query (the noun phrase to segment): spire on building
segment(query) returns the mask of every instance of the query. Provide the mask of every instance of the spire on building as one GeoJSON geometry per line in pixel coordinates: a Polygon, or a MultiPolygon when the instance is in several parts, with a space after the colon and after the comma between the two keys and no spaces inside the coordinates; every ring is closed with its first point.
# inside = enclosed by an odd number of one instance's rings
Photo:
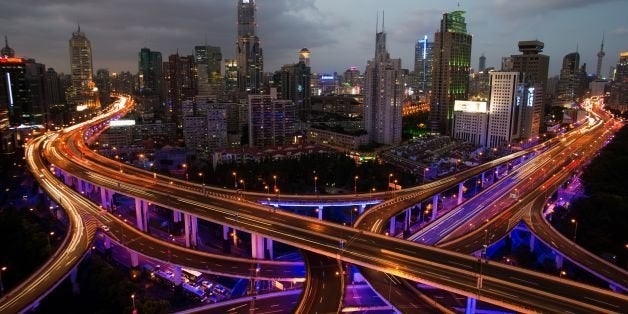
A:
{"type": "Polygon", "coordinates": [[[603,33],[603,35],[601,43],[600,50],[597,54],[598,59],[597,62],[596,75],[598,79],[601,78],[601,70],[603,59],[605,55],[604,49],[604,45],[605,33],[603,33]]]}
{"type": "Polygon", "coordinates": [[[4,36],[5,40],[5,47],[0,50],[0,57],[11,57],[11,58],[15,56],[15,51],[11,48],[9,47],[7,35],[4,36]]]}

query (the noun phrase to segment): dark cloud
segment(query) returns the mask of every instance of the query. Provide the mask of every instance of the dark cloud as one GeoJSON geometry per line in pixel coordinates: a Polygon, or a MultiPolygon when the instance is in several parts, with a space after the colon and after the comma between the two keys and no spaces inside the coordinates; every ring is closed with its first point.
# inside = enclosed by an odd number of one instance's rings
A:
{"type": "Polygon", "coordinates": [[[482,1],[483,6],[486,10],[486,13],[497,15],[505,15],[514,18],[526,18],[532,15],[546,15],[553,12],[577,9],[593,6],[597,6],[613,2],[621,2],[626,0],[539,0],[514,1],[510,0],[492,0],[490,1],[482,1]]]}
{"type": "MultiPolygon", "coordinates": [[[[19,54],[34,58],[62,72],[68,72],[68,41],[78,24],[92,42],[94,67],[107,67],[113,70],[127,70],[136,71],[137,65],[136,56],[139,49],[145,46],[161,52],[164,58],[178,50],[183,54],[192,54],[194,45],[207,44],[221,46],[225,58],[233,57],[236,38],[236,1],[206,1],[196,0],[184,1],[156,0],[62,1],[23,0],[19,1],[3,1],[0,5],[0,19],[3,32],[9,36],[11,44],[19,54]]],[[[296,60],[296,51],[302,47],[318,47],[334,42],[332,30],[340,23],[325,20],[312,0],[272,0],[258,4],[258,31],[265,53],[265,66],[270,70],[296,60]]]]}

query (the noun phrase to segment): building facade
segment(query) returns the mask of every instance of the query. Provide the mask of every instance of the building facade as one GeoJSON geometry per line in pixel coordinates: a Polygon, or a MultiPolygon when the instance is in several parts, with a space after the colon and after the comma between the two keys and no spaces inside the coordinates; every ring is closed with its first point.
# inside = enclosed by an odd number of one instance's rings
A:
{"type": "Polygon", "coordinates": [[[163,75],[162,74],[162,56],[160,52],[156,51],[152,51],[148,48],[142,48],[138,55],[138,76],[139,80],[138,84],[138,92],[143,95],[161,95],[163,75]]]}
{"type": "Polygon", "coordinates": [[[369,137],[369,141],[386,145],[394,145],[401,142],[402,114],[402,82],[401,59],[391,59],[386,47],[386,33],[382,31],[376,33],[376,46],[374,59],[368,62],[365,73],[364,122],[365,129],[369,137]]]}
{"type": "Polygon", "coordinates": [[[73,32],[69,44],[70,62],[71,70],[70,72],[72,80],[71,89],[68,94],[68,102],[73,106],[75,106],[77,111],[88,109],[96,109],[100,106],[97,95],[94,90],[92,56],[91,42],[89,40],[81,30],[79,26],[76,32],[73,32]]]}
{"type": "Polygon", "coordinates": [[[426,34],[423,39],[419,39],[415,46],[414,73],[416,91],[420,93],[427,94],[431,93],[432,81],[431,77],[432,73],[433,54],[434,42],[430,42],[426,34]]]}
{"type": "Polygon", "coordinates": [[[469,80],[472,37],[467,31],[463,10],[443,14],[439,31],[435,33],[434,48],[434,57],[432,71],[432,91],[430,103],[430,129],[447,135],[452,133],[453,112],[455,100],[464,100],[468,99],[469,80]]]}
{"type": "Polygon", "coordinates": [[[490,72],[491,92],[489,98],[489,118],[488,125],[487,142],[486,146],[489,148],[494,148],[505,145],[509,143],[518,136],[519,112],[516,108],[521,105],[517,101],[517,89],[519,82],[519,72],[496,72],[490,72]]]}
{"type": "Polygon", "coordinates": [[[238,71],[238,86],[239,92],[244,94],[260,92],[262,88],[263,74],[263,52],[260,46],[260,41],[256,34],[256,26],[255,17],[256,5],[255,0],[238,0],[238,37],[236,49],[236,56],[238,71]]]}
{"type": "Polygon", "coordinates": [[[487,102],[466,101],[458,101],[455,102],[454,109],[454,127],[453,136],[454,138],[468,142],[476,146],[485,146],[488,126],[488,119],[487,102]]]}
{"type": "Polygon", "coordinates": [[[259,148],[274,146],[286,145],[292,143],[295,130],[295,104],[290,100],[279,100],[269,95],[249,95],[248,107],[249,127],[249,146],[259,148]]]}

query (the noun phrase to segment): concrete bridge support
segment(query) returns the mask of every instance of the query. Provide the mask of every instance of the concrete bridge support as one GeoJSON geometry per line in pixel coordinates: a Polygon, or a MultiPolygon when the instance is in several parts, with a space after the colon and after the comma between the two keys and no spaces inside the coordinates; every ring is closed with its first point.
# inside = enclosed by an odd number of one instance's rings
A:
{"type": "Polygon", "coordinates": [[[464,182],[460,182],[458,185],[457,201],[457,205],[459,205],[463,202],[463,198],[464,182]]]}
{"type": "Polygon", "coordinates": [[[197,241],[198,225],[197,227],[198,217],[188,214],[184,214],[184,223],[185,239],[185,243],[186,247],[197,247],[197,241]]]}
{"type": "Polygon", "coordinates": [[[258,234],[252,233],[251,236],[251,254],[253,258],[258,259],[264,259],[264,237],[258,234]]]}
{"type": "Polygon", "coordinates": [[[440,195],[441,194],[436,194],[438,195],[434,195],[432,199],[432,212],[431,219],[432,221],[436,219],[438,215],[438,202],[440,195]]]}
{"type": "Polygon", "coordinates": [[[477,302],[475,298],[467,297],[467,302],[465,312],[465,314],[475,314],[476,312],[476,302],[477,302]]]}
{"type": "Polygon", "coordinates": [[[137,198],[135,198],[136,223],[138,228],[139,229],[143,231],[148,231],[148,202],[144,200],[137,198]]]}
{"type": "Polygon", "coordinates": [[[324,207],[322,206],[318,206],[317,210],[318,218],[319,220],[323,220],[323,213],[324,207]]]}

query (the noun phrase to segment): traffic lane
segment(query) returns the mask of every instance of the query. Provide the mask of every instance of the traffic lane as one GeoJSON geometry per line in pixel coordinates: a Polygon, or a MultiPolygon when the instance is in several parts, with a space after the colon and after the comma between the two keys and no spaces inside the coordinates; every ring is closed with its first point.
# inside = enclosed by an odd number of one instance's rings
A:
{"type": "Polygon", "coordinates": [[[338,313],[341,309],[345,290],[343,269],[340,262],[333,258],[331,258],[304,250],[301,250],[306,266],[307,279],[297,308],[297,312],[302,313],[338,313]]]}
{"type": "Polygon", "coordinates": [[[299,290],[295,290],[292,294],[269,297],[262,295],[255,296],[255,300],[248,300],[249,298],[240,302],[228,302],[228,304],[222,305],[218,304],[210,306],[212,308],[203,307],[181,311],[181,313],[203,313],[212,314],[217,313],[240,314],[248,314],[252,313],[261,314],[274,314],[293,313],[299,298],[300,292],[299,290]]]}

